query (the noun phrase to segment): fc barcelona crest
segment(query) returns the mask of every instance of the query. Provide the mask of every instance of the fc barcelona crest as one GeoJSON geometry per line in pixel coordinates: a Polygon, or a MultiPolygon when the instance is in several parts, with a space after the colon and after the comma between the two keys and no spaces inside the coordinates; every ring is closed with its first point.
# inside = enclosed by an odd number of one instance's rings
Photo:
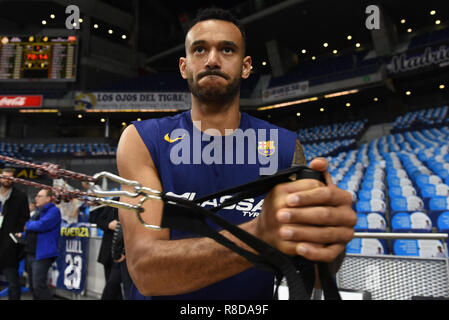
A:
{"type": "Polygon", "coordinates": [[[270,156],[275,152],[275,148],[274,141],[270,140],[271,141],[259,141],[258,144],[258,153],[264,156],[270,156]]]}

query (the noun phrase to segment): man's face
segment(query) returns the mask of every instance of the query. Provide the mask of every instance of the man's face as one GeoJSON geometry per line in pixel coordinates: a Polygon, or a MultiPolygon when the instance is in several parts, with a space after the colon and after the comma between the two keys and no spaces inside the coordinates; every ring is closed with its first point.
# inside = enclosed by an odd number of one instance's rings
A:
{"type": "Polygon", "coordinates": [[[45,189],[41,189],[37,194],[35,197],[36,207],[40,208],[44,206],[46,204],[50,202],[51,202],[51,197],[47,195],[47,191],[45,189]]]}
{"type": "Polygon", "coordinates": [[[198,23],[191,28],[186,38],[186,57],[180,59],[180,70],[183,78],[187,80],[192,94],[201,101],[207,103],[224,103],[232,101],[239,92],[241,79],[249,76],[251,64],[251,58],[243,56],[244,46],[243,39],[240,30],[231,22],[220,20],[206,20],[198,23]]]}
{"type": "MultiPolygon", "coordinates": [[[[6,179],[1,178],[3,179],[0,179],[1,186],[7,189],[11,188],[13,184],[14,183],[10,180],[6,179]]],[[[14,175],[14,173],[13,172],[5,171],[0,174],[6,177],[13,177],[14,175]]]]}

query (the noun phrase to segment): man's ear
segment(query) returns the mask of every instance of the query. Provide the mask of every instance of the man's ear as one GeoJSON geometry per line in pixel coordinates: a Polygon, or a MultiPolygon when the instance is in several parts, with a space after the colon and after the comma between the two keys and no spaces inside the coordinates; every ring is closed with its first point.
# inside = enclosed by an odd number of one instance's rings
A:
{"type": "Polygon", "coordinates": [[[243,79],[247,79],[250,75],[252,62],[252,58],[249,56],[245,56],[243,60],[242,71],[242,77],[243,79]]]}
{"type": "Polygon", "coordinates": [[[179,68],[181,75],[184,78],[182,79],[187,79],[186,70],[186,59],[185,57],[181,57],[179,60],[179,68]]]}

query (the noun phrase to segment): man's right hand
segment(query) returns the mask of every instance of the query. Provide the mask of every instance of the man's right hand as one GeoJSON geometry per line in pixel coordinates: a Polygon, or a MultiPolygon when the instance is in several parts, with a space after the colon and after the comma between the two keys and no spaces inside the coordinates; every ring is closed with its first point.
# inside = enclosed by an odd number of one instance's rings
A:
{"type": "Polygon", "coordinates": [[[285,253],[291,255],[300,255],[310,260],[328,262],[334,261],[345,249],[347,243],[353,238],[354,232],[353,228],[357,221],[357,217],[352,208],[352,197],[348,192],[338,188],[332,181],[327,169],[327,160],[319,158],[311,162],[310,167],[315,170],[323,172],[326,180],[326,185],[317,180],[307,179],[280,184],[271,190],[265,199],[262,210],[257,222],[256,233],[260,238],[285,253]]]}
{"type": "Polygon", "coordinates": [[[258,218],[256,230],[256,235],[264,241],[277,248],[284,253],[292,255],[297,254],[295,250],[295,243],[283,240],[282,234],[285,230],[284,226],[288,224],[280,222],[287,218],[284,216],[290,211],[288,203],[290,193],[312,189],[324,186],[322,182],[310,179],[305,179],[276,185],[267,195],[264,200],[262,211],[258,218]]]}

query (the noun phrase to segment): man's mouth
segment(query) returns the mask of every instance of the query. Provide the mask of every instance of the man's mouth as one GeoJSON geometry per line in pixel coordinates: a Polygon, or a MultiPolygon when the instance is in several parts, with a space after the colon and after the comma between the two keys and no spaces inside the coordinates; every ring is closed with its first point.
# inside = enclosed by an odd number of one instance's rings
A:
{"type": "Polygon", "coordinates": [[[204,77],[211,76],[218,76],[224,78],[224,79],[228,80],[229,77],[223,73],[222,73],[218,71],[207,71],[202,73],[201,72],[198,76],[198,79],[200,79],[204,77]]]}

